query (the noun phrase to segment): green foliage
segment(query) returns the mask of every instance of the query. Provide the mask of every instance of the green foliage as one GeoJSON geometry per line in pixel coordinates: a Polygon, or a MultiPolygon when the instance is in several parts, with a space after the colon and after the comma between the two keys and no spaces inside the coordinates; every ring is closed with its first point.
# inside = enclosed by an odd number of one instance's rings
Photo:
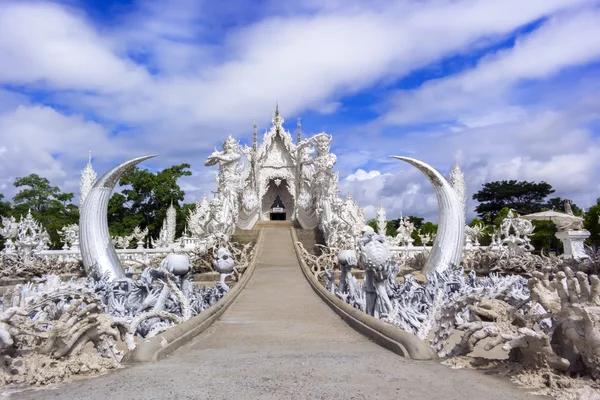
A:
{"type": "Polygon", "coordinates": [[[559,239],[554,236],[557,231],[556,225],[551,221],[532,221],[535,228],[533,235],[530,235],[531,243],[537,251],[544,250],[560,251],[562,245],[559,239]]]}
{"type": "Polygon", "coordinates": [[[598,198],[595,205],[589,208],[584,217],[584,226],[591,234],[587,241],[591,245],[598,245],[600,242],[600,220],[599,222],[600,214],[600,198],[598,198]]]}
{"type": "Polygon", "coordinates": [[[9,216],[11,215],[12,207],[10,202],[6,201],[1,201],[3,200],[5,196],[4,195],[0,193],[0,216],[9,216]]]}
{"type": "Polygon", "coordinates": [[[61,239],[58,232],[62,227],[69,224],[78,223],[79,217],[79,210],[77,206],[71,203],[74,197],[74,193],[64,193],[56,186],[51,186],[49,180],[36,174],[31,174],[26,177],[20,177],[15,180],[14,186],[21,189],[13,198],[13,207],[11,213],[15,218],[26,215],[29,209],[34,218],[39,221],[49,234],[51,239],[51,247],[56,249],[60,248],[61,239]]]}
{"type": "Polygon", "coordinates": [[[394,222],[399,220],[390,220],[392,221],[387,221],[386,226],[386,236],[393,237],[395,237],[397,234],[397,230],[396,232],[397,227],[394,222]]]}
{"type": "Polygon", "coordinates": [[[503,207],[498,213],[496,217],[493,221],[493,225],[500,227],[500,226],[505,218],[507,218],[509,211],[510,213],[510,208],[508,207],[503,207]]]}
{"type": "Polygon", "coordinates": [[[120,236],[130,234],[137,225],[148,228],[150,237],[157,237],[161,228],[168,208],[172,202],[177,211],[177,235],[182,234],[186,221],[186,212],[189,212],[189,206],[182,210],[179,205],[184,199],[185,193],[177,183],[179,178],[191,175],[190,165],[185,163],[170,167],[156,173],[140,169],[136,167],[126,172],[119,182],[121,186],[125,186],[121,193],[116,193],[110,198],[109,205],[108,219],[110,226],[111,234],[120,236]]]}
{"type": "Polygon", "coordinates": [[[473,195],[473,199],[481,203],[474,209],[482,219],[488,223],[496,220],[500,211],[506,207],[514,209],[522,214],[527,214],[542,211],[545,205],[545,198],[549,195],[554,192],[551,185],[545,182],[538,183],[523,181],[519,182],[515,180],[507,181],[505,180],[485,183],[482,189],[473,195]]]}

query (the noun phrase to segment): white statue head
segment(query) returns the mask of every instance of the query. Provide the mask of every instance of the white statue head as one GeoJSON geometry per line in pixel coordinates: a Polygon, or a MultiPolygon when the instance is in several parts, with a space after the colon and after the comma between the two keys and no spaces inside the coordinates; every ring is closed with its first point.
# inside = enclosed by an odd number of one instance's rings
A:
{"type": "Polygon", "coordinates": [[[316,137],[315,141],[318,154],[325,154],[329,152],[330,148],[330,143],[332,139],[332,136],[324,133],[322,133],[322,134],[316,137]]]}
{"type": "Polygon", "coordinates": [[[223,150],[228,151],[236,151],[239,145],[237,141],[230,135],[224,140],[223,145],[223,150]]]}

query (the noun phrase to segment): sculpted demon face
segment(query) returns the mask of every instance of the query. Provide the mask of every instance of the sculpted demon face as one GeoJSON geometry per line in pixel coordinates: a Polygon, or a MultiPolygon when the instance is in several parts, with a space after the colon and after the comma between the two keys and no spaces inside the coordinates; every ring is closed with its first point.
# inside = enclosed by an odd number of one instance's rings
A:
{"type": "Polygon", "coordinates": [[[234,138],[230,136],[228,136],[223,143],[223,147],[224,151],[228,152],[236,150],[238,145],[237,141],[234,138]]]}
{"type": "Polygon", "coordinates": [[[316,141],[316,146],[317,150],[320,155],[328,153],[330,149],[330,146],[331,136],[327,135],[322,135],[324,136],[319,136],[316,141]]]}

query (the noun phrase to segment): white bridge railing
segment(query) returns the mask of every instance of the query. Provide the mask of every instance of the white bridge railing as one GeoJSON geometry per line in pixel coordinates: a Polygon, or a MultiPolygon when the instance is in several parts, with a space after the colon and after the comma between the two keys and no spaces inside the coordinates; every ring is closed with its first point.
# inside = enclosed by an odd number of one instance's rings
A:
{"type": "MultiPolygon", "coordinates": [[[[192,252],[194,249],[186,248],[181,248],[154,248],[148,249],[144,248],[138,249],[116,249],[119,259],[123,261],[129,260],[147,263],[151,258],[160,257],[165,257],[170,253],[175,251],[180,252],[192,252]]],[[[81,259],[81,254],[79,250],[43,250],[36,253],[36,256],[47,261],[50,260],[55,259],[61,262],[77,261],[81,259]]]]}

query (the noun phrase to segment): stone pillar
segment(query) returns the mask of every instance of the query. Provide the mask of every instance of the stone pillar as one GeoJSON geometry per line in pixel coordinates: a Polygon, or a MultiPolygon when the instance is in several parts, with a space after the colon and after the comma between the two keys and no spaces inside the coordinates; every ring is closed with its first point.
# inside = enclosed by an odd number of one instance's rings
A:
{"type": "Polygon", "coordinates": [[[580,259],[589,258],[584,249],[584,241],[590,236],[590,232],[586,230],[569,230],[565,231],[559,231],[554,235],[562,241],[564,249],[563,258],[569,258],[580,259]]]}

